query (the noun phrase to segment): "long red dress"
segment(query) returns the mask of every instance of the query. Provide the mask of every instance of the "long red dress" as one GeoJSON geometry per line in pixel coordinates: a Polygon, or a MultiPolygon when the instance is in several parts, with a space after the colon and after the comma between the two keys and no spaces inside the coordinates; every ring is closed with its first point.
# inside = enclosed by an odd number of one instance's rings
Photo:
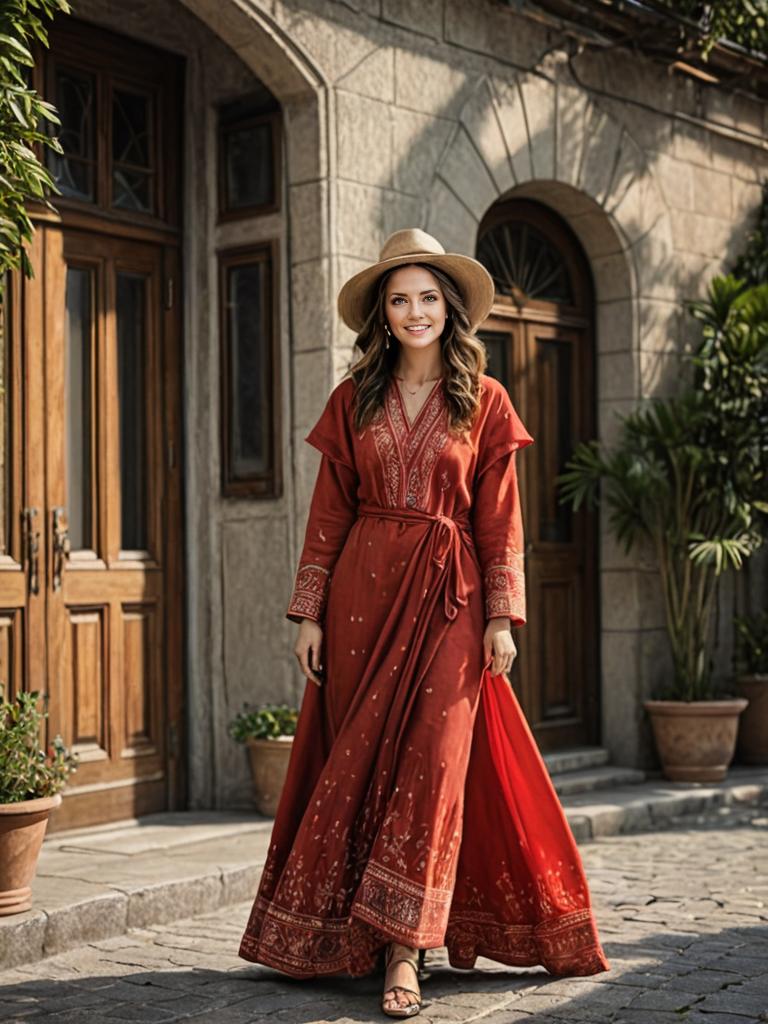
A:
{"type": "Polygon", "coordinates": [[[286,614],[296,622],[305,616],[323,624],[324,686],[307,682],[285,783],[262,876],[238,955],[302,978],[339,973],[362,975],[375,970],[379,951],[392,939],[419,948],[446,946],[453,967],[472,968],[478,954],[512,966],[542,965],[556,975],[587,975],[610,969],[599,942],[579,853],[537,747],[505,676],[491,676],[482,643],[487,618],[507,614],[516,626],[525,622],[522,526],[514,452],[532,442],[501,383],[482,374],[481,408],[468,441],[450,436],[442,381],[437,382],[411,425],[394,378],[372,423],[357,433],[352,418],[353,379],[347,376],[333,391],[320,418],[306,439],[322,453],[293,593],[286,614]]]}

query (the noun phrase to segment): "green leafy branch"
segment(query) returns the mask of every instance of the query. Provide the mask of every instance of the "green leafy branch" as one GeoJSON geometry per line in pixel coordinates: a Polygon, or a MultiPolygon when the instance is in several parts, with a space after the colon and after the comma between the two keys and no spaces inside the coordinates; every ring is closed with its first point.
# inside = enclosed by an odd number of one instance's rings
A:
{"type": "Polygon", "coordinates": [[[58,153],[63,152],[59,140],[46,129],[46,124],[60,125],[55,108],[43,99],[28,84],[33,63],[32,46],[35,41],[48,46],[46,21],[50,21],[57,12],[70,12],[68,0],[3,0],[0,10],[0,286],[7,271],[19,268],[29,277],[33,272],[24,246],[32,239],[33,227],[27,209],[29,201],[38,201],[53,210],[47,197],[52,192],[60,194],[50,174],[35,152],[35,145],[48,147],[58,153]]]}
{"type": "Polygon", "coordinates": [[[67,749],[60,735],[54,738],[47,750],[41,747],[40,737],[44,720],[48,718],[48,712],[38,710],[39,692],[20,692],[12,702],[0,697],[0,803],[15,803],[37,798],[53,796],[63,788],[70,773],[76,770],[77,757],[67,749]]]}

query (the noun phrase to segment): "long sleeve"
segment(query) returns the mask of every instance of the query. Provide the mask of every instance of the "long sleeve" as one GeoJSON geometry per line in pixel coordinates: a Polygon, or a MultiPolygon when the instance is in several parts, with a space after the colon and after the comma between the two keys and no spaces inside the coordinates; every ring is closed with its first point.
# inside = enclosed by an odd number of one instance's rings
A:
{"type": "Polygon", "coordinates": [[[349,424],[348,388],[345,380],[332,393],[320,418],[305,440],[321,451],[322,456],[310,504],[303,547],[295,577],[293,590],[285,616],[296,623],[307,617],[319,623],[323,620],[331,574],[356,517],[358,500],[357,494],[359,482],[349,424]]]}
{"type": "Polygon", "coordinates": [[[286,616],[293,621],[300,622],[302,618],[309,618],[321,623],[324,613],[328,587],[332,570],[356,516],[357,475],[323,453],[313,493],[306,527],[304,543],[286,616]]]}
{"type": "Polygon", "coordinates": [[[486,619],[507,615],[514,626],[524,625],[526,618],[523,526],[516,465],[516,451],[534,442],[517,415],[505,388],[497,383],[493,390],[480,443],[473,502],[473,534],[482,572],[485,613],[486,619]]]}

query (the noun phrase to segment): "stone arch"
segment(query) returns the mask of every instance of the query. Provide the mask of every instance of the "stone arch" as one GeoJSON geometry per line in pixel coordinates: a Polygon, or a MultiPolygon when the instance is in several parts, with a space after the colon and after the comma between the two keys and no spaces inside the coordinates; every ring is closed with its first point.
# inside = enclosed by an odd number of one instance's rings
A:
{"type": "MultiPolygon", "coordinates": [[[[320,67],[263,9],[258,0],[179,0],[190,11],[237,54],[240,58],[280,101],[285,121],[287,178],[289,191],[289,217],[300,216],[305,234],[318,239],[315,248],[318,254],[326,252],[331,238],[331,196],[318,182],[327,178],[332,157],[327,129],[330,118],[331,86],[320,67]]],[[[321,276],[329,296],[333,290],[324,270],[321,276]]],[[[292,279],[291,298],[296,286],[292,279]]]]}
{"type": "MultiPolygon", "coordinates": [[[[643,151],[626,128],[582,89],[538,75],[521,73],[510,78],[482,76],[464,105],[437,167],[429,193],[427,226],[448,248],[473,254],[478,226],[485,212],[497,199],[512,196],[538,199],[560,214],[577,234],[592,267],[596,296],[596,321],[601,413],[663,389],[674,375],[669,343],[661,341],[661,335],[677,324],[678,304],[671,224],[666,204],[643,151]]],[[[615,418],[601,414],[600,436],[605,437],[615,418]]]]}

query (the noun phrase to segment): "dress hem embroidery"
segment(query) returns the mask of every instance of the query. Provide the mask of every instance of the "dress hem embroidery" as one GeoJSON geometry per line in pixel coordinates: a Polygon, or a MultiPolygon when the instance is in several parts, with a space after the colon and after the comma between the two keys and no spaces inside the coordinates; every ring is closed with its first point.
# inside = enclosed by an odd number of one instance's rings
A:
{"type": "Polygon", "coordinates": [[[487,914],[458,911],[450,916],[444,934],[395,926],[366,904],[356,901],[348,917],[335,919],[313,917],[287,911],[259,897],[255,902],[247,930],[240,944],[239,955],[242,959],[266,965],[299,979],[344,973],[363,977],[376,969],[378,951],[391,940],[422,948],[446,948],[451,966],[463,969],[474,968],[478,956],[515,967],[543,966],[553,976],[586,976],[606,971],[610,968],[600,945],[591,908],[577,910],[537,924],[513,924],[496,920],[487,914]]]}

